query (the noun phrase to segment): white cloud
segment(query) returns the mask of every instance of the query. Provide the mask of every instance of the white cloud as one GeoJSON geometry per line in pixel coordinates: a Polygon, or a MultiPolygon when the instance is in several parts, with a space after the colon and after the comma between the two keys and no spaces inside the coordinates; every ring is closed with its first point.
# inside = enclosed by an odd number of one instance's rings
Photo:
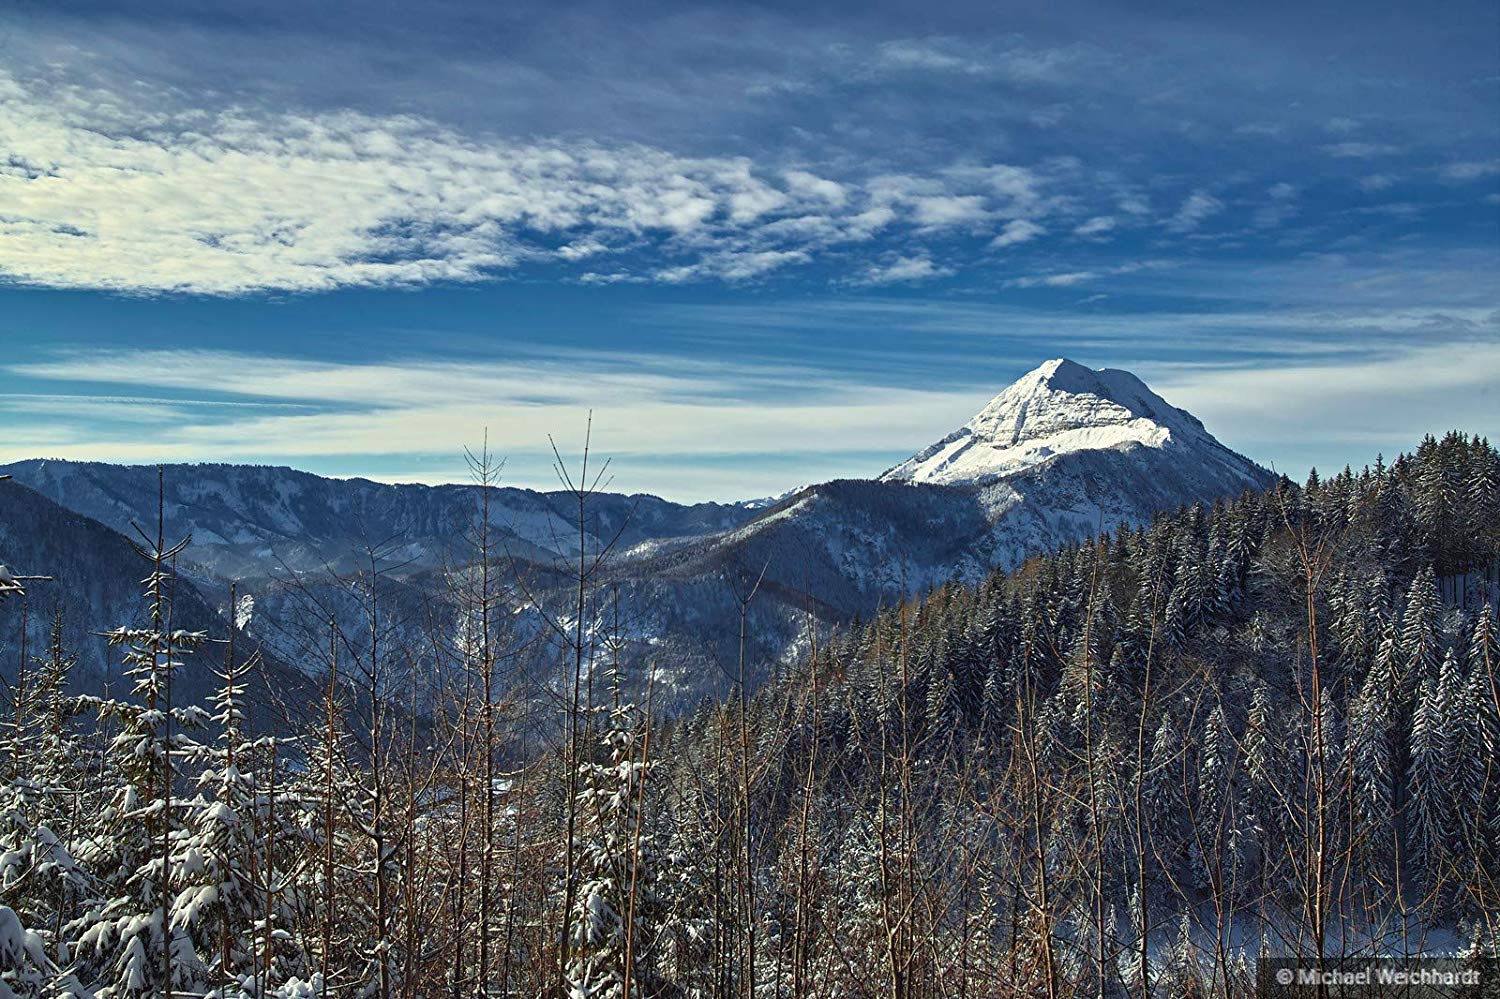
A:
{"type": "Polygon", "coordinates": [[[990,247],[998,249],[1021,244],[1037,238],[1046,232],[1044,227],[1026,219],[1016,219],[1007,223],[1000,232],[990,243],[990,247]]]}
{"type": "Polygon", "coordinates": [[[1111,216],[1095,216],[1073,229],[1074,234],[1083,237],[1090,237],[1101,236],[1115,229],[1117,225],[1116,219],[1111,216]]]}
{"type": "Polygon", "coordinates": [[[1397,179],[1394,175],[1386,174],[1374,174],[1360,178],[1357,183],[1360,189],[1367,193],[1373,193],[1389,189],[1397,183],[1397,179]]]}
{"type": "Polygon", "coordinates": [[[727,251],[709,255],[696,264],[661,269],[654,274],[657,279],[667,283],[679,283],[711,277],[737,281],[758,277],[788,265],[807,263],[811,258],[806,252],[794,250],[762,250],[758,251],[727,251]]]}
{"type": "Polygon", "coordinates": [[[1221,212],[1225,206],[1219,199],[1203,191],[1196,191],[1187,197],[1174,215],[1167,223],[1168,230],[1177,233],[1187,233],[1197,230],[1206,219],[1221,212]]]}
{"type": "Polygon", "coordinates": [[[0,74],[0,143],[9,158],[0,168],[0,278],[38,286],[219,294],[481,280],[537,258],[570,265],[621,248],[640,252],[608,277],[595,273],[584,280],[737,280],[808,262],[828,247],[863,243],[888,230],[936,230],[1044,211],[1040,176],[1025,167],[995,164],[911,175],[836,180],[805,169],[772,169],[742,157],[685,157],[647,146],[569,141],[520,141],[462,134],[415,117],[338,112],[272,115],[242,111],[162,110],[148,98],[57,87],[46,92],[0,74]]]}
{"type": "Polygon", "coordinates": [[[848,199],[848,194],[843,185],[803,170],[788,170],[784,174],[788,187],[798,195],[822,200],[833,206],[842,206],[848,199]]]}
{"type": "Polygon", "coordinates": [[[912,199],[914,221],[919,225],[932,228],[978,222],[987,219],[990,214],[985,197],[980,195],[944,196],[922,196],[912,199]]]}
{"type": "Polygon", "coordinates": [[[609,248],[598,240],[584,239],[560,247],[557,252],[560,257],[569,261],[585,259],[606,252],[609,248]]]}
{"type": "MultiPolygon", "coordinates": [[[[966,186],[973,185],[1004,200],[1008,214],[1015,216],[1028,216],[1036,214],[1048,206],[1043,194],[1044,178],[1034,170],[1007,164],[994,164],[981,167],[956,167],[943,171],[942,175],[948,182],[966,186]]],[[[1076,160],[1053,161],[1052,166],[1061,171],[1071,171],[1077,168],[1076,160]]]]}
{"type": "Polygon", "coordinates": [[[853,283],[874,285],[924,281],[953,274],[954,270],[936,265],[928,254],[918,254],[897,256],[884,263],[872,265],[853,283]]]}

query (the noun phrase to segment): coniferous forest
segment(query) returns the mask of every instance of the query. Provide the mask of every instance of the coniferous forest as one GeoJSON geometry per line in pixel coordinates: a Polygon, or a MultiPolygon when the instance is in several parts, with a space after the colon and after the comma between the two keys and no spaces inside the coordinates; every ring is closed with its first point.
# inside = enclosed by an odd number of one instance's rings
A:
{"type": "Polygon", "coordinates": [[[464,627],[431,638],[457,666],[436,677],[411,666],[425,653],[387,639],[376,581],[366,581],[369,627],[357,639],[329,625],[325,654],[303,666],[320,697],[280,725],[250,725],[244,702],[259,657],[236,636],[175,629],[171,609],[179,540],[149,529],[138,539],[144,625],[86,622],[108,636],[127,684],[102,697],[76,694],[62,620],[49,619],[45,581],[0,581],[6,612],[26,603],[34,635],[7,696],[0,767],[0,996],[757,997],[1209,996],[1247,994],[1259,955],[1494,955],[1500,943],[1500,456],[1486,440],[1452,432],[1392,461],[1175,512],[1029,561],[976,587],[954,584],[837,629],[810,620],[802,646],[756,690],[743,680],[769,664],[739,662],[732,696],[674,717],[655,707],[651,662],[621,654],[608,589],[593,584],[606,553],[580,549],[571,606],[526,657],[547,666],[536,696],[520,699],[507,623],[514,581],[504,555],[479,528],[453,581],[465,596],[464,627]],[[204,704],[173,696],[186,671],[213,676],[218,693],[204,704]]]}

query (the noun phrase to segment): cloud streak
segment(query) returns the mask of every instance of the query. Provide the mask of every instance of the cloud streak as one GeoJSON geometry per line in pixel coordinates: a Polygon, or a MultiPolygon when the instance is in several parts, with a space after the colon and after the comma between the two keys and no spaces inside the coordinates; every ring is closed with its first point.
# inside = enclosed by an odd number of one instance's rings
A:
{"type": "MultiPolygon", "coordinates": [[[[366,467],[383,455],[395,471],[409,468],[408,458],[457,453],[460,446],[485,431],[492,447],[519,459],[512,465],[526,484],[548,486],[546,443],[549,433],[565,439],[586,410],[594,410],[596,443],[602,452],[655,467],[665,459],[684,464],[729,455],[807,454],[810,467],[849,467],[853,456],[875,454],[864,474],[878,474],[882,460],[911,437],[913,425],[934,424],[967,402],[964,390],[891,389],[788,365],[732,365],[613,353],[523,361],[403,361],[331,363],[227,351],[134,350],[70,355],[6,368],[13,374],[40,380],[99,385],[102,393],[8,399],[17,408],[51,420],[51,432],[23,444],[0,443],[0,462],[38,456],[132,462],[263,459],[269,453],[305,466],[339,456],[363,456],[366,467]],[[138,419],[153,424],[149,439],[100,433],[96,416],[103,407],[120,407],[113,390],[125,384],[141,390],[199,393],[192,398],[150,397],[138,419]],[[213,398],[203,398],[203,370],[214,370],[213,398]]],[[[704,476],[692,494],[725,496],[722,476],[704,476]]],[[[635,476],[624,488],[646,488],[652,485],[635,476]]],[[[755,479],[768,491],[781,480],[755,479]]]]}
{"type": "MultiPolygon", "coordinates": [[[[452,455],[486,428],[492,447],[511,456],[517,483],[548,487],[547,435],[566,440],[586,409],[595,411],[596,444],[620,460],[623,489],[672,488],[679,497],[725,499],[778,491],[820,474],[869,475],[964,421],[1004,384],[977,373],[931,389],[891,384],[887,378],[780,364],[725,364],[623,354],[498,361],[412,361],[326,363],[238,352],[138,350],[74,355],[6,367],[11,374],[39,380],[98,385],[99,394],[0,396],[0,406],[47,419],[48,430],[20,445],[0,443],[0,462],[36,456],[133,462],[279,459],[318,469],[358,456],[363,475],[404,480],[441,481],[463,477],[452,455]],[[102,412],[132,409],[121,433],[99,431],[102,412]],[[203,395],[200,370],[218,371],[212,399],[203,395]],[[158,395],[120,397],[121,385],[158,395]],[[799,455],[793,469],[773,456],[799,455]],[[129,430],[149,425],[149,440],[129,430]]],[[[1094,330],[1081,329],[1066,352],[1091,364],[1128,364],[1174,404],[1191,410],[1227,443],[1290,471],[1412,446],[1421,434],[1454,426],[1494,434],[1500,369],[1490,316],[1490,334],[1418,346],[1390,341],[1373,354],[1336,339],[1311,352],[1245,360],[1228,345],[1220,360],[1135,361],[1131,351],[1142,330],[1101,319],[1094,330]]],[[[1309,317],[1284,317],[1281,332],[1265,317],[1226,317],[1196,334],[1204,341],[1225,342],[1240,323],[1260,324],[1244,345],[1292,344],[1309,317]]],[[[1011,378],[1041,358],[1022,322],[1014,335],[1011,378]]],[[[1409,327],[1416,316],[1351,321],[1409,327]]],[[[1185,334],[1195,323],[1187,316],[1157,326],[1185,334]]]]}
{"type": "Polygon", "coordinates": [[[1398,449],[1410,449],[1427,433],[1439,435],[1452,428],[1492,435],[1500,431],[1500,352],[1493,342],[1404,346],[1376,357],[1352,355],[1341,359],[1208,369],[1201,366],[1144,368],[1141,372],[1164,397],[1202,417],[1213,430],[1261,459],[1298,475],[1310,465],[1340,465],[1353,461],[1373,461],[1375,450],[1383,450],[1388,458],[1398,449]]]}

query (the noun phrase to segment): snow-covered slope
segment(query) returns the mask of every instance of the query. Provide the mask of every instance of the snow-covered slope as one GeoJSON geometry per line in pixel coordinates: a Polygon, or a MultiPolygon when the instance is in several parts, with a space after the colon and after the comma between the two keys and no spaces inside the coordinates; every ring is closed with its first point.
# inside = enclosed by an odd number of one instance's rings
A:
{"type": "Polygon", "coordinates": [[[1113,369],[1094,370],[1067,359],[1053,359],[1028,372],[991,401],[967,424],[883,474],[882,480],[943,484],[978,484],[1004,478],[1067,455],[1091,451],[1148,448],[1173,451],[1182,461],[1206,462],[1245,476],[1247,485],[1262,480],[1261,471],[1253,463],[1220,445],[1196,417],[1167,403],[1130,372],[1113,369]]]}

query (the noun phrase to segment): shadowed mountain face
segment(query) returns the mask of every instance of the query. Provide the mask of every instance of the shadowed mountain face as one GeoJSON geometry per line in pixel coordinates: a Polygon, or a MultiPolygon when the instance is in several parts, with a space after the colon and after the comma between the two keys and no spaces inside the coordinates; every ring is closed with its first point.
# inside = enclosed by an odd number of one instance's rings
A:
{"type": "MultiPolygon", "coordinates": [[[[147,627],[150,612],[143,597],[143,582],[151,568],[122,534],[62,506],[15,482],[0,481],[0,549],[7,564],[26,574],[51,576],[28,584],[25,600],[11,596],[0,603],[0,675],[10,682],[16,675],[20,654],[19,641],[23,612],[28,622],[29,655],[42,655],[53,614],[62,613],[64,644],[79,660],[72,677],[74,692],[123,696],[129,692],[132,680],[123,674],[122,650],[110,648],[103,632],[122,627],[147,627]]],[[[247,680],[252,720],[263,722],[281,714],[280,704],[310,703],[313,692],[305,674],[289,668],[273,655],[263,655],[263,667],[247,680]]],[[[227,604],[227,586],[221,600],[211,602],[187,579],[177,578],[171,588],[171,629],[203,632],[220,641],[229,633],[222,605],[227,604]]],[[[224,646],[217,642],[183,655],[184,665],[174,673],[173,686],[185,702],[202,702],[220,683],[212,671],[223,664],[224,646]]],[[[244,657],[256,652],[256,643],[246,640],[237,651],[244,657]]]]}
{"type": "MultiPolygon", "coordinates": [[[[1095,371],[1061,358],[1042,365],[1014,383],[959,429],[874,480],[843,480],[806,487],[766,508],[753,503],[679,505],[651,496],[597,495],[586,507],[583,546],[592,554],[609,547],[610,556],[592,582],[608,598],[630,656],[656,663],[660,693],[680,706],[727,689],[738,652],[740,600],[761,582],[748,611],[750,672],[756,676],[797,646],[810,621],[831,625],[955,578],[969,582],[1105,528],[1149,522],[1157,513],[1262,487],[1272,475],[1216,441],[1195,417],[1168,404],[1127,371],[1095,371]]],[[[246,596],[247,631],[287,663],[315,663],[330,615],[352,636],[368,630],[348,577],[371,566],[370,548],[383,552],[382,596],[390,638],[413,647],[453,641],[465,626],[460,593],[481,498],[476,487],[401,485],[324,478],[284,468],[229,465],[177,465],[165,469],[168,534],[193,536],[184,569],[203,592],[226,593],[233,578],[246,596]]],[[[155,518],[156,469],[34,459],[5,467],[17,481],[75,512],[70,527],[49,502],[48,547],[18,549],[16,527],[0,535],[0,559],[21,565],[23,556],[81,581],[91,621],[115,622],[139,601],[131,590],[142,571],[117,551],[130,524],[155,518]],[[116,540],[82,552],[65,540],[70,529],[116,540]]],[[[528,646],[535,670],[546,670],[548,624],[572,616],[568,573],[580,549],[576,503],[568,494],[499,487],[490,493],[490,520],[514,642],[528,646]]]]}

